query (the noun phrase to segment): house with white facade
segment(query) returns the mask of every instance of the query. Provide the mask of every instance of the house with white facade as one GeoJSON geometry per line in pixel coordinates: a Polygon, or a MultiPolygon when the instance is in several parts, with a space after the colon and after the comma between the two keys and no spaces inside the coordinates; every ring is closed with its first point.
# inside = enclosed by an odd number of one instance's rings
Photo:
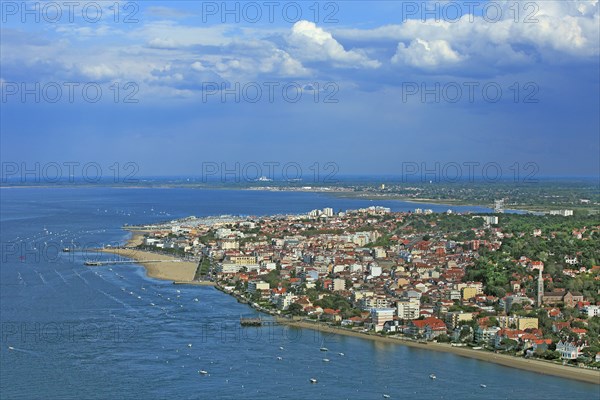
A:
{"type": "Polygon", "coordinates": [[[580,342],[570,341],[565,339],[558,342],[556,346],[556,350],[560,353],[562,359],[567,360],[574,360],[578,358],[582,354],[582,350],[585,346],[585,342],[580,342]]]}

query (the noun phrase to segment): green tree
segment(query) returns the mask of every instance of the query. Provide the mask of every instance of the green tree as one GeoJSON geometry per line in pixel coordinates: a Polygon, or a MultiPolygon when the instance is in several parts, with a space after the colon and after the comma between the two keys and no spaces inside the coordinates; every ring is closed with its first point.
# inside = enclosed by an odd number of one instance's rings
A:
{"type": "Polygon", "coordinates": [[[547,350],[542,353],[541,357],[547,360],[555,360],[560,358],[560,354],[558,351],[552,350],[547,350]]]}
{"type": "Polygon", "coordinates": [[[303,308],[300,304],[296,303],[291,303],[288,308],[288,312],[293,315],[303,315],[304,313],[303,308]]]}
{"type": "Polygon", "coordinates": [[[441,334],[436,338],[438,342],[443,343],[448,343],[452,340],[451,339],[447,334],[441,334]]]}
{"type": "Polygon", "coordinates": [[[505,339],[502,339],[501,343],[504,348],[505,349],[510,351],[511,350],[516,350],[518,346],[518,342],[514,340],[507,338],[503,338],[505,339]]]}

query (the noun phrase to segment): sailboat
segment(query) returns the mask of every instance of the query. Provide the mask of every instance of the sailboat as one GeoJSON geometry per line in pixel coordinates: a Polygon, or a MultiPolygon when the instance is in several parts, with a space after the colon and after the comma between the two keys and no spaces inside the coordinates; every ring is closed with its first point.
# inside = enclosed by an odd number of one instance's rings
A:
{"type": "Polygon", "coordinates": [[[324,340],[322,340],[321,344],[320,351],[324,351],[324,352],[328,351],[328,348],[324,346],[324,340]]]}

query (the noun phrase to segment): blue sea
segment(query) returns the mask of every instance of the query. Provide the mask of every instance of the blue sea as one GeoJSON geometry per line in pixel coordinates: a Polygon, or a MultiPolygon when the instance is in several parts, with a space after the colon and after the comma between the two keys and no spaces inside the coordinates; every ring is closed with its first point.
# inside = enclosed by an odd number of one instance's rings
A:
{"type": "MultiPolygon", "coordinates": [[[[179,286],[145,277],[143,267],[127,264],[91,268],[83,266],[84,253],[62,253],[60,249],[74,244],[86,246],[125,242],[128,234],[120,229],[125,224],[149,223],[188,216],[234,215],[266,215],[278,213],[304,213],[315,208],[353,209],[373,205],[387,206],[396,211],[426,208],[445,212],[449,206],[418,205],[397,201],[371,201],[339,198],[313,193],[183,189],[79,188],[4,188],[0,190],[2,260],[0,270],[0,321],[1,325],[0,368],[0,398],[5,399],[273,399],[381,399],[384,393],[395,399],[599,399],[599,386],[526,372],[458,356],[353,338],[274,325],[242,329],[239,325],[240,315],[252,315],[255,311],[211,287],[179,286]],[[323,345],[329,348],[327,354],[318,350],[323,345]],[[316,378],[319,383],[311,384],[309,378],[316,378]],[[434,372],[436,380],[428,378],[434,372]]],[[[455,211],[490,211],[485,208],[452,206],[455,211]]]]}

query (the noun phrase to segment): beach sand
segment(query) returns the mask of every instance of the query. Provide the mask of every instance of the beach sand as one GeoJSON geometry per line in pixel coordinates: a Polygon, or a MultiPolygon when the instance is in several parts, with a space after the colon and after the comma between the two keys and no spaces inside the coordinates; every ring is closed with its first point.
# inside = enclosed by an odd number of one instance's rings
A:
{"type": "Polygon", "coordinates": [[[142,244],[143,243],[144,235],[145,231],[138,231],[134,232],[131,232],[132,236],[128,241],[125,246],[126,247],[137,247],[137,246],[142,244]]]}
{"type": "Polygon", "coordinates": [[[175,257],[170,255],[161,254],[132,248],[142,243],[144,231],[132,232],[132,236],[124,247],[128,248],[105,248],[101,252],[115,254],[138,261],[146,270],[148,276],[152,278],[164,280],[176,281],[179,283],[187,283],[193,280],[197,267],[197,262],[182,261],[175,257]],[[159,262],[148,262],[151,260],[166,260],[159,262]]]}
{"type": "Polygon", "coordinates": [[[160,254],[136,249],[115,249],[104,249],[103,252],[115,254],[138,261],[141,265],[145,267],[148,276],[152,278],[166,280],[182,282],[192,281],[194,277],[197,267],[197,263],[193,262],[181,261],[169,255],[160,254]],[[166,260],[159,262],[149,262],[149,260],[166,260]]]}
{"type": "Polygon", "coordinates": [[[497,354],[482,350],[476,350],[466,347],[454,347],[448,344],[437,343],[429,342],[426,344],[389,337],[385,337],[373,334],[367,334],[337,327],[330,327],[325,325],[302,321],[295,321],[279,318],[277,322],[290,326],[299,328],[316,330],[324,332],[328,334],[336,334],[387,343],[398,344],[416,348],[451,353],[460,356],[494,363],[514,368],[590,383],[600,385],[600,371],[559,365],[550,362],[520,358],[508,355],[497,354]]]}

